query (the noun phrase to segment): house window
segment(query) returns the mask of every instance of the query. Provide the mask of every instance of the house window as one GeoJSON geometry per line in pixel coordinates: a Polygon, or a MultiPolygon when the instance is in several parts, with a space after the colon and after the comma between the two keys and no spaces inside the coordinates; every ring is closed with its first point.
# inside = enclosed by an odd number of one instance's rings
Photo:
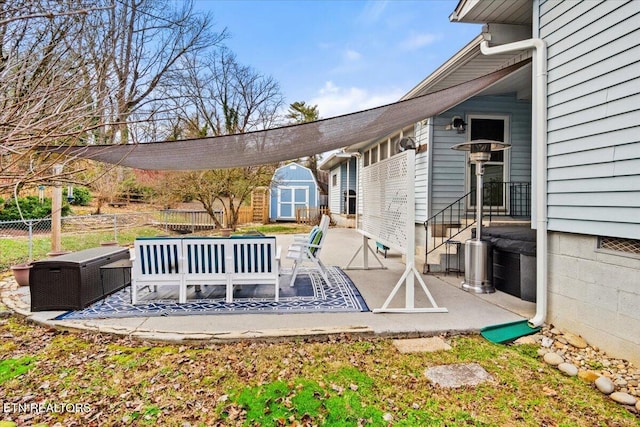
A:
{"type": "Polygon", "coordinates": [[[373,164],[377,162],[378,160],[378,146],[374,146],[376,147],[371,148],[370,153],[370,163],[373,164]]]}
{"type": "Polygon", "coordinates": [[[370,151],[368,150],[364,152],[363,157],[363,165],[364,167],[369,166],[370,162],[369,159],[370,155],[370,151]]]}
{"type": "Polygon", "coordinates": [[[332,186],[337,186],[337,173],[332,175],[332,186]]]}
{"type": "Polygon", "coordinates": [[[385,141],[380,144],[380,160],[383,160],[387,158],[388,156],[388,150],[389,142],[387,141],[385,141]]]}

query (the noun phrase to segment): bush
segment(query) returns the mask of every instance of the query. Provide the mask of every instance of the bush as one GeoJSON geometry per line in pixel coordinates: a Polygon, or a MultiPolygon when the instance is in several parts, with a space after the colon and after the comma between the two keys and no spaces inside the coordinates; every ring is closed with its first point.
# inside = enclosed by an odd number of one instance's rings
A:
{"type": "MultiPolygon", "coordinates": [[[[51,198],[45,198],[42,204],[37,196],[26,196],[28,197],[18,198],[20,210],[16,204],[16,199],[12,198],[4,202],[4,204],[0,210],[0,221],[15,221],[23,219],[32,219],[45,218],[51,216],[52,206],[51,198]],[[22,212],[22,217],[21,219],[20,212],[22,212]]],[[[68,204],[64,203],[62,209],[62,216],[67,216],[70,212],[70,208],[68,204]]]]}
{"type": "MultiPolygon", "coordinates": [[[[91,194],[89,189],[85,187],[73,187],[73,199],[70,204],[76,206],[88,206],[92,198],[91,194]]],[[[67,200],[67,188],[63,188],[63,198],[67,200]]]]}

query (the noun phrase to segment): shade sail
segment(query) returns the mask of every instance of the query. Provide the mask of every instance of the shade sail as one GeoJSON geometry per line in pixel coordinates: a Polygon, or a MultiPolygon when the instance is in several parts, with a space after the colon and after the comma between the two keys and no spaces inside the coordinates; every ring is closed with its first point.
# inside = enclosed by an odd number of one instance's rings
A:
{"type": "Polygon", "coordinates": [[[272,163],[318,154],[365,141],[378,139],[426,118],[439,114],[469,98],[502,79],[526,64],[527,60],[468,82],[430,94],[363,111],[312,122],[241,134],[173,141],[115,145],[63,146],[45,149],[47,151],[145,170],[202,170],[249,166],[272,163]]]}

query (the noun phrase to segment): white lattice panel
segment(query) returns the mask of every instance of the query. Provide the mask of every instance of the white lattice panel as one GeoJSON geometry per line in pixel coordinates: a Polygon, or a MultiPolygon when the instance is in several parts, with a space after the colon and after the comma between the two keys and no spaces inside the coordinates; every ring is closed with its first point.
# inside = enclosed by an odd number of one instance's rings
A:
{"type": "Polygon", "coordinates": [[[410,216],[414,207],[409,205],[410,197],[409,191],[413,191],[413,177],[409,177],[409,163],[408,155],[413,153],[405,152],[366,167],[362,169],[361,178],[363,199],[362,204],[361,230],[365,235],[405,254],[408,247],[407,224],[414,221],[410,216]]]}

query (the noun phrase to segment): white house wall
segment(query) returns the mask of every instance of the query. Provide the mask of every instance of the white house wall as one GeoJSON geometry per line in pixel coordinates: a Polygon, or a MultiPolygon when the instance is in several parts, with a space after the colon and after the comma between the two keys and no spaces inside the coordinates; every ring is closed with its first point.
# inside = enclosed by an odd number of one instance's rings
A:
{"type": "MultiPolygon", "coordinates": [[[[415,221],[422,223],[427,219],[428,199],[429,155],[428,150],[422,150],[416,154],[415,175],[415,179],[414,183],[415,187],[415,221]]],[[[415,127],[415,138],[420,146],[426,145],[428,148],[430,145],[430,130],[433,119],[429,118],[422,122],[417,123],[415,127]]]]}
{"type": "Polygon", "coordinates": [[[615,237],[640,239],[640,25],[640,1],[565,2],[543,1],[540,7],[540,36],[548,43],[548,206],[549,230],[615,237]]]}
{"type": "Polygon", "coordinates": [[[330,173],[329,182],[329,208],[332,213],[337,214],[341,213],[341,165],[337,165],[335,168],[331,169],[330,173]],[[336,176],[337,181],[335,186],[333,184],[333,177],[336,176]]]}

